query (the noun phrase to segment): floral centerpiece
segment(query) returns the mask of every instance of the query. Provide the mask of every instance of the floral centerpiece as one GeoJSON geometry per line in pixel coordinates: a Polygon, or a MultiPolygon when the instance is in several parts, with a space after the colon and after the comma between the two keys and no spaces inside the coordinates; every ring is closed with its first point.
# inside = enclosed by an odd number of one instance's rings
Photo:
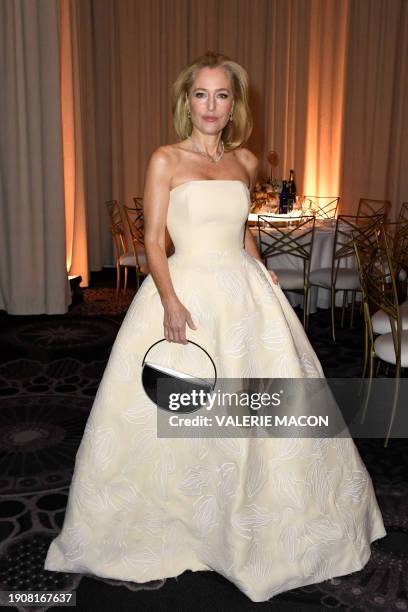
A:
{"type": "Polygon", "coordinates": [[[279,191],[277,191],[278,184],[272,184],[268,181],[264,181],[263,183],[259,182],[255,185],[251,200],[252,202],[251,209],[251,213],[261,214],[262,213],[277,213],[279,210],[279,191]]]}

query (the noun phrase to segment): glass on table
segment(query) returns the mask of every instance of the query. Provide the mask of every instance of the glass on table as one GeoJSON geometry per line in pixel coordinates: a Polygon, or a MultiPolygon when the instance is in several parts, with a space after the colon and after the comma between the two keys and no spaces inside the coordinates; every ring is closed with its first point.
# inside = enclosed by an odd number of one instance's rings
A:
{"type": "Polygon", "coordinates": [[[266,214],[264,215],[276,214],[279,205],[274,197],[268,197],[261,200],[258,200],[256,209],[256,213],[261,215],[266,214]]]}
{"type": "Polygon", "coordinates": [[[301,195],[297,195],[293,204],[293,211],[297,211],[295,212],[300,216],[302,216],[305,212],[305,196],[301,195]]]}
{"type": "Polygon", "coordinates": [[[318,202],[310,198],[304,197],[306,196],[300,196],[303,198],[302,203],[302,210],[304,215],[312,216],[316,216],[318,212],[319,208],[319,206],[318,202]]]}
{"type": "Polygon", "coordinates": [[[279,197],[272,193],[269,193],[265,207],[265,211],[269,214],[277,214],[279,211],[279,197]]]}
{"type": "Polygon", "coordinates": [[[288,215],[288,225],[291,227],[295,226],[299,223],[301,219],[304,214],[303,206],[304,196],[297,196],[293,202],[293,206],[291,210],[288,215]]]}

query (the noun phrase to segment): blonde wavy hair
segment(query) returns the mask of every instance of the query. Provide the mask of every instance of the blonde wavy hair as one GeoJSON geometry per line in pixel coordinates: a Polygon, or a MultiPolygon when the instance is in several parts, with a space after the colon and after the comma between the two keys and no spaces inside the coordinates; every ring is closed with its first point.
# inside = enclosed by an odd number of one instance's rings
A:
{"type": "Polygon", "coordinates": [[[198,58],[182,70],[173,85],[172,92],[172,106],[174,127],[181,141],[190,136],[193,126],[187,112],[187,99],[195,79],[196,73],[201,69],[207,67],[211,68],[222,67],[230,74],[231,79],[234,104],[232,121],[228,121],[222,132],[222,138],[226,150],[232,150],[240,146],[247,141],[252,131],[252,117],[248,102],[248,74],[243,67],[226,56],[209,51],[204,55],[198,58]]]}

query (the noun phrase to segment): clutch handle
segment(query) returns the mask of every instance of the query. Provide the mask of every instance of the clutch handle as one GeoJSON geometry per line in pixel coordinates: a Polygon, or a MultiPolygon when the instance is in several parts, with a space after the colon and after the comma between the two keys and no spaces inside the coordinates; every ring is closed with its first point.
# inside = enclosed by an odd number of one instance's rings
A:
{"type": "MultiPolygon", "coordinates": [[[[214,388],[217,381],[217,370],[214,361],[209,353],[201,346],[197,343],[191,340],[187,340],[187,342],[192,344],[196,346],[203,351],[204,351],[209,358],[213,366],[214,370],[215,377],[214,382],[214,388]]],[[[162,342],[167,341],[166,338],[162,338],[157,341],[150,346],[145,353],[142,362],[142,367],[141,365],[142,369],[145,363],[146,357],[149,352],[153,347],[162,342]]]]}

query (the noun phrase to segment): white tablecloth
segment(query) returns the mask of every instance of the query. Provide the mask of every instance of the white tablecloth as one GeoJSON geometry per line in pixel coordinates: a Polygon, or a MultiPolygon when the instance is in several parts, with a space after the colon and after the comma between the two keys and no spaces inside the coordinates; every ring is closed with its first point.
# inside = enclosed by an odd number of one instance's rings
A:
{"type": "MultiPolygon", "coordinates": [[[[335,222],[329,221],[328,222],[316,223],[311,263],[311,270],[322,268],[331,268],[332,262],[334,236],[335,232],[335,222]]],[[[267,267],[272,269],[277,268],[302,269],[303,264],[303,260],[295,256],[284,254],[267,259],[267,267]]],[[[310,313],[316,312],[317,308],[330,308],[330,290],[316,287],[311,287],[310,292],[310,313]]],[[[285,290],[285,293],[293,306],[300,304],[303,305],[303,295],[285,290]]],[[[340,260],[340,266],[348,268],[357,268],[355,257],[351,256],[340,260]]],[[[343,298],[343,292],[337,292],[336,297],[336,305],[341,306],[343,298]]],[[[258,228],[255,226],[250,229],[257,241],[259,248],[259,239],[258,228]]],[[[267,240],[267,235],[264,233],[262,237],[263,242],[267,240]]],[[[349,292],[349,297],[351,300],[351,292],[349,292]]]]}

